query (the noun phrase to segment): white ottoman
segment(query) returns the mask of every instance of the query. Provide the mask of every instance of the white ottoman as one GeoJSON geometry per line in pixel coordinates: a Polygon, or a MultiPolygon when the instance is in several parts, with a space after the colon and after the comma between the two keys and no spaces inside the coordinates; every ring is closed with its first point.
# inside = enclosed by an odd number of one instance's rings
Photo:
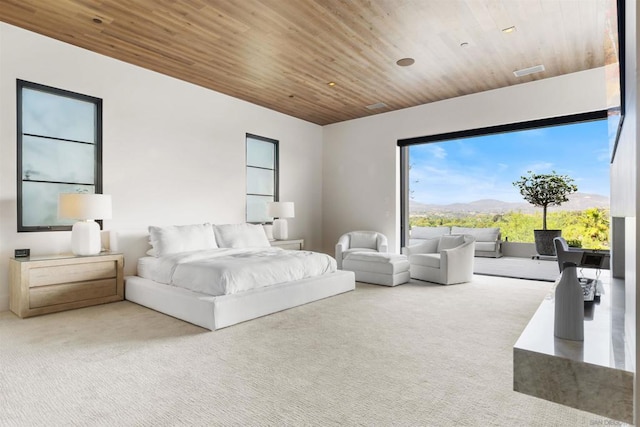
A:
{"type": "Polygon", "coordinates": [[[343,270],[353,271],[355,274],[356,281],[388,286],[394,286],[406,283],[410,280],[409,265],[407,257],[403,255],[389,253],[369,252],[354,252],[348,254],[343,261],[343,270]]]}

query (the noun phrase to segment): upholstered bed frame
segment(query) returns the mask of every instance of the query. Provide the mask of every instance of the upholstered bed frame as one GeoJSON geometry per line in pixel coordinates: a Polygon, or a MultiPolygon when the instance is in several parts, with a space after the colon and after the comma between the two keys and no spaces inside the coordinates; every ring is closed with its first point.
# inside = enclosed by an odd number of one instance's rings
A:
{"type": "Polygon", "coordinates": [[[342,293],[355,289],[355,277],[353,272],[341,270],[313,278],[309,278],[234,294],[221,296],[213,296],[155,282],[135,275],[138,259],[145,256],[149,246],[149,235],[145,230],[123,231],[110,231],[106,243],[112,252],[123,253],[125,260],[125,299],[171,316],[211,330],[215,330],[342,293]]]}

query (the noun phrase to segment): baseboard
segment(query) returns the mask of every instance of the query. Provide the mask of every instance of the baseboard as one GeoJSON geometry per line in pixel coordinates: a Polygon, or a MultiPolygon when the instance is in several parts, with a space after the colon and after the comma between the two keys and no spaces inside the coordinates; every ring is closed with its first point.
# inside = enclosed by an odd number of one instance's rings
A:
{"type": "Polygon", "coordinates": [[[0,295],[0,312],[7,311],[9,310],[9,295],[0,295]]]}

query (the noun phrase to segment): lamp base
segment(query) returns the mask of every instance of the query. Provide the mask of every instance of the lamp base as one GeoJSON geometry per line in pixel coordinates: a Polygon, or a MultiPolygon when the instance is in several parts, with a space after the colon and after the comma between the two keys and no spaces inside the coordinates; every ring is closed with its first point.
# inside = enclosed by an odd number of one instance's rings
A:
{"type": "Polygon", "coordinates": [[[273,235],[274,239],[279,240],[288,240],[288,224],[286,219],[274,219],[273,224],[273,235]]]}
{"type": "Polygon", "coordinates": [[[100,227],[94,220],[78,221],[73,225],[71,241],[72,251],[75,255],[86,256],[99,254],[101,250],[101,244],[100,227]]]}

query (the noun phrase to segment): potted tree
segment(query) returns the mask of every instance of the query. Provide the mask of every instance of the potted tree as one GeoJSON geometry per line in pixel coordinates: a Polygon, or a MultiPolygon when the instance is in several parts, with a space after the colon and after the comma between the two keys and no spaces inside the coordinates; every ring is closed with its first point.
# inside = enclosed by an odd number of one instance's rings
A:
{"type": "Polygon", "coordinates": [[[534,230],[536,250],[539,255],[555,255],[555,248],[553,242],[553,238],[561,236],[561,230],[547,230],[547,208],[550,206],[558,206],[568,201],[568,195],[577,191],[577,186],[573,184],[574,180],[566,175],[560,175],[553,171],[549,174],[536,174],[529,170],[527,175],[522,177],[517,181],[513,182],[514,186],[518,187],[520,193],[526,201],[537,207],[543,207],[543,222],[541,230],[534,230]]]}

